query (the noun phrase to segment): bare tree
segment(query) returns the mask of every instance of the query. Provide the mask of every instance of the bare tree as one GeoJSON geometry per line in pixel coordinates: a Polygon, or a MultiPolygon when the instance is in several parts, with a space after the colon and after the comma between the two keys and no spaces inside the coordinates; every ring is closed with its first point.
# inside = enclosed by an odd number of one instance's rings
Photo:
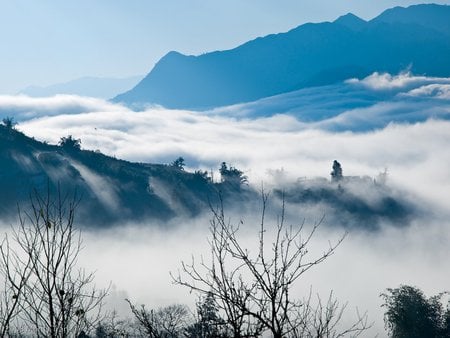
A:
{"type": "Polygon", "coordinates": [[[116,338],[121,337],[125,338],[134,337],[140,337],[138,330],[130,318],[119,318],[116,312],[117,311],[113,311],[105,317],[97,326],[95,330],[95,338],[116,338]]]}
{"type": "Polygon", "coordinates": [[[3,281],[3,289],[1,290],[0,301],[0,337],[9,337],[13,336],[16,330],[10,326],[15,325],[15,321],[19,314],[20,310],[20,303],[23,297],[23,291],[28,280],[30,272],[29,266],[31,262],[29,258],[24,261],[21,259],[11,246],[8,235],[6,235],[0,246],[0,274],[3,281]]]}
{"type": "Polygon", "coordinates": [[[357,319],[349,327],[342,328],[341,321],[348,304],[341,305],[331,292],[325,304],[318,294],[315,303],[312,299],[312,292],[310,291],[308,298],[304,300],[298,308],[297,318],[299,319],[290,336],[293,337],[318,338],[358,337],[367,329],[372,325],[368,323],[367,312],[361,315],[356,308],[357,319]]]}
{"type": "Polygon", "coordinates": [[[101,318],[101,306],[107,290],[99,290],[93,285],[94,275],[76,267],[82,245],[80,232],[74,228],[74,215],[78,202],[76,198],[69,200],[67,196],[63,197],[58,189],[57,198],[52,198],[50,192],[44,197],[36,193],[32,196],[30,212],[19,211],[19,227],[13,230],[13,247],[6,238],[1,247],[0,271],[5,279],[5,286],[3,300],[6,310],[10,315],[10,321],[3,326],[6,333],[13,317],[18,316],[17,320],[22,323],[28,333],[38,337],[59,337],[76,336],[93,328],[101,318]]]}
{"type": "Polygon", "coordinates": [[[182,336],[184,331],[187,326],[189,319],[189,311],[186,306],[175,304],[160,308],[156,310],[147,310],[144,305],[138,306],[134,305],[130,300],[126,299],[135,318],[140,326],[142,333],[151,338],[177,338],[182,336]]]}
{"type": "MultiPolygon", "coordinates": [[[[213,217],[211,221],[209,242],[211,250],[211,262],[206,262],[202,259],[198,264],[193,257],[191,263],[182,262],[182,268],[176,276],[171,275],[175,283],[204,294],[211,293],[217,300],[233,333],[233,337],[256,337],[266,330],[276,338],[296,336],[296,329],[307,321],[308,328],[315,325],[309,321],[323,318],[318,316],[311,317],[312,308],[308,304],[307,311],[304,303],[293,298],[291,292],[296,283],[305,273],[331,256],[344,239],[345,235],[325,249],[322,253],[315,257],[310,257],[308,247],[322,220],[315,224],[307,231],[304,223],[297,227],[287,226],[285,222],[285,209],[284,202],[272,237],[268,237],[270,232],[265,220],[268,195],[262,191],[262,213],[258,241],[258,249],[255,254],[243,246],[239,237],[239,226],[234,225],[225,217],[223,206],[213,209],[213,217]]],[[[332,329],[330,318],[340,320],[338,303],[329,303],[329,313],[324,314],[328,321],[319,323],[328,327],[321,331],[332,329]]],[[[358,324],[357,327],[363,331],[367,326],[358,324]]],[[[357,323],[364,323],[358,319],[357,323]]],[[[319,335],[316,337],[329,337],[319,335]]]]}

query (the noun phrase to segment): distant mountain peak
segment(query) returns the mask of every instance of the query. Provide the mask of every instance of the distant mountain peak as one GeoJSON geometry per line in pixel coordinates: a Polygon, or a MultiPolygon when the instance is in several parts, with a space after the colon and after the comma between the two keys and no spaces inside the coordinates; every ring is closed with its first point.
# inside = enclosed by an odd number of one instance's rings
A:
{"type": "Polygon", "coordinates": [[[399,23],[411,25],[413,24],[431,28],[441,33],[449,35],[450,29],[450,22],[449,18],[450,14],[450,5],[426,4],[419,4],[417,5],[412,5],[408,7],[402,7],[398,6],[386,10],[377,17],[370,21],[372,22],[381,23],[387,23],[391,24],[395,23],[399,23]]]}
{"type": "Polygon", "coordinates": [[[359,29],[363,27],[367,22],[366,21],[351,13],[348,13],[348,14],[341,16],[333,22],[339,24],[348,28],[353,29],[359,29]]]}

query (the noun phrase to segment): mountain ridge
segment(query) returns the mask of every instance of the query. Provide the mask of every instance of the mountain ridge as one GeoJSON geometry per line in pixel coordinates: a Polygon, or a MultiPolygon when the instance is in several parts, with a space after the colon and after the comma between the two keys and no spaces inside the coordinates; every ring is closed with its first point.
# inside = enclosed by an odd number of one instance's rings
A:
{"type": "Polygon", "coordinates": [[[80,224],[84,225],[95,224],[99,227],[115,225],[128,222],[159,221],[165,222],[176,217],[190,218],[208,210],[210,204],[217,200],[220,191],[226,202],[229,196],[233,196],[233,200],[244,200],[255,192],[227,181],[214,183],[202,172],[188,173],[178,166],[161,164],[135,163],[110,157],[97,151],[83,150],[78,147],[70,147],[59,145],[49,145],[28,137],[19,131],[0,124],[0,185],[2,192],[0,199],[0,219],[15,217],[18,205],[25,209],[34,191],[44,195],[49,190],[56,194],[59,187],[67,195],[75,194],[81,198],[79,209],[80,224]]]}
{"type": "Polygon", "coordinates": [[[356,77],[363,78],[376,71],[394,73],[409,69],[414,73],[435,76],[450,76],[450,65],[447,60],[450,59],[450,29],[442,18],[450,20],[450,6],[442,5],[405,7],[401,18],[394,22],[396,9],[387,10],[375,18],[367,22],[353,15],[340,17],[333,22],[309,23],[294,28],[285,33],[272,34],[249,41],[233,49],[208,53],[197,56],[188,56],[173,51],[163,56],[146,77],[129,91],[115,97],[113,101],[129,104],[156,104],[175,109],[204,109],[251,101],[312,86],[325,85],[356,77]],[[442,19],[431,21],[426,19],[430,16],[436,15],[442,19]],[[424,11],[423,17],[409,14],[424,11]],[[430,22],[431,27],[422,26],[430,22]]]}

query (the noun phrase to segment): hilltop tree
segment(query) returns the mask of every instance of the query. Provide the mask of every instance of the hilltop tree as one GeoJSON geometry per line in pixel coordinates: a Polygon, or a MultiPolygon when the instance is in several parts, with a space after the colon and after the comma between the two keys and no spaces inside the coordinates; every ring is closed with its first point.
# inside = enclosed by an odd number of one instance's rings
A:
{"type": "Polygon", "coordinates": [[[10,116],[3,118],[2,121],[3,125],[8,129],[14,129],[17,124],[17,123],[14,119],[14,117],[8,117],[10,116]]]}
{"type": "Polygon", "coordinates": [[[66,150],[77,150],[77,151],[81,149],[81,139],[76,139],[71,135],[66,136],[68,137],[61,137],[60,141],[59,142],[59,146],[66,150]]]}
{"type": "Polygon", "coordinates": [[[343,173],[341,165],[337,160],[334,160],[332,168],[331,177],[332,181],[335,182],[341,181],[343,177],[343,173]]]}
{"type": "Polygon", "coordinates": [[[231,166],[228,169],[226,162],[222,162],[221,166],[219,170],[221,177],[222,182],[224,182],[239,185],[243,184],[247,182],[247,178],[242,171],[236,168],[231,166]]]}
{"type": "Polygon", "coordinates": [[[181,170],[184,170],[185,165],[185,161],[183,157],[178,157],[177,159],[173,161],[170,165],[173,167],[177,168],[181,170]]]}

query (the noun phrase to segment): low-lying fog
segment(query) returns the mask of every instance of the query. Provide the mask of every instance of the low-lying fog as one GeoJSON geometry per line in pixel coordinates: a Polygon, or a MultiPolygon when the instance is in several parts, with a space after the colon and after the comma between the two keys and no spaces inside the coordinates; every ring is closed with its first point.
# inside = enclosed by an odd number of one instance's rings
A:
{"type": "MultiPolygon", "coordinates": [[[[347,315],[353,315],[356,307],[361,311],[368,311],[370,321],[375,323],[370,333],[385,337],[380,295],[386,288],[406,284],[419,286],[428,296],[446,290],[450,279],[450,204],[450,122],[445,120],[450,112],[449,80],[407,76],[374,75],[370,78],[346,83],[387,98],[365,107],[345,110],[336,116],[309,124],[284,114],[263,118],[230,118],[230,109],[239,113],[240,106],[228,108],[227,113],[176,111],[154,108],[137,112],[100,100],[62,96],[45,99],[34,99],[23,97],[0,97],[0,112],[13,111],[20,122],[18,128],[30,136],[53,143],[70,134],[82,140],[82,148],[98,149],[105,153],[130,160],[168,163],[180,155],[186,159],[188,169],[217,170],[222,160],[244,171],[252,185],[258,187],[263,180],[267,187],[292,182],[301,177],[329,176],[333,159],[342,163],[344,176],[376,176],[388,168],[388,186],[399,190],[428,212],[419,215],[407,227],[393,228],[387,225],[377,232],[351,231],[333,256],[309,272],[296,286],[299,295],[308,293],[311,286],[325,298],[332,289],[340,301],[348,303],[347,315]],[[379,125],[386,116],[396,116],[395,123],[379,125]],[[351,128],[358,123],[366,128],[351,128]]],[[[126,314],[125,296],[151,307],[175,303],[194,304],[196,295],[190,295],[188,290],[172,284],[168,271],[177,272],[181,260],[190,261],[191,254],[209,256],[207,239],[210,214],[195,219],[181,219],[167,229],[151,224],[129,224],[110,230],[83,232],[84,248],[80,262],[86,269],[96,270],[96,280],[99,285],[113,284],[111,304],[126,314]]],[[[333,226],[333,220],[327,219],[312,243],[311,251],[320,252],[328,246],[328,240],[335,240],[345,230],[333,226]]],[[[242,219],[246,222],[242,241],[257,245],[258,211],[244,215],[229,213],[230,218],[236,222],[242,219]]],[[[320,208],[316,210],[289,210],[289,224],[300,224],[305,214],[308,225],[322,217],[320,208]]],[[[331,102],[340,98],[327,98],[331,102]]]]}
{"type": "MultiPolygon", "coordinates": [[[[427,295],[433,295],[448,289],[448,282],[450,275],[449,223],[432,220],[418,220],[406,228],[386,228],[377,233],[350,233],[336,250],[335,254],[302,277],[296,285],[292,293],[300,297],[307,296],[311,286],[324,300],[331,290],[342,303],[348,302],[346,317],[350,320],[355,317],[356,307],[361,312],[368,311],[369,320],[375,322],[371,333],[378,333],[380,337],[384,337],[382,302],[379,296],[386,288],[405,284],[417,286],[425,291],[427,295]]],[[[181,267],[181,261],[190,262],[192,254],[199,260],[201,254],[208,262],[209,252],[207,240],[208,219],[203,218],[195,220],[181,222],[179,228],[170,231],[158,230],[152,227],[142,228],[131,226],[100,233],[84,233],[85,248],[82,255],[81,264],[91,270],[96,270],[96,281],[101,284],[112,280],[113,287],[110,299],[111,305],[124,315],[128,313],[127,306],[123,299],[127,297],[137,302],[153,307],[175,303],[185,303],[193,307],[196,297],[189,289],[173,284],[169,272],[176,273],[181,267]]],[[[335,241],[344,232],[339,229],[332,230],[323,226],[311,244],[311,258],[328,248],[328,240],[335,241]]],[[[250,248],[255,248],[258,244],[258,219],[253,219],[245,223],[242,240],[250,248]]],[[[238,215],[230,216],[238,222],[238,215]]]]}

